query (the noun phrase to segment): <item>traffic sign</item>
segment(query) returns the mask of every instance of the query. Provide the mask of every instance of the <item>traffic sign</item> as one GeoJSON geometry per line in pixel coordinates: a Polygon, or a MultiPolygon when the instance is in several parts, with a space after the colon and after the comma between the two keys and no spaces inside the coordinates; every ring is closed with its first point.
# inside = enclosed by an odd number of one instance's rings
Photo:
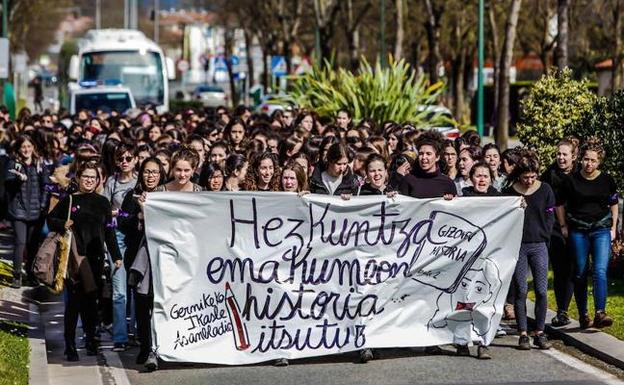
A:
{"type": "Polygon", "coordinates": [[[0,79],[7,79],[9,76],[9,42],[8,38],[0,38],[0,79]]]}
{"type": "Polygon", "coordinates": [[[280,77],[280,76],[284,76],[288,74],[286,61],[284,56],[272,56],[271,59],[271,69],[273,76],[280,77]]]}
{"type": "Polygon", "coordinates": [[[226,60],[223,56],[219,56],[215,58],[215,62],[214,67],[215,72],[227,72],[227,65],[226,60]]]}
{"type": "Polygon", "coordinates": [[[178,71],[183,72],[185,72],[189,70],[189,65],[188,61],[182,59],[178,61],[177,66],[178,71]]]}

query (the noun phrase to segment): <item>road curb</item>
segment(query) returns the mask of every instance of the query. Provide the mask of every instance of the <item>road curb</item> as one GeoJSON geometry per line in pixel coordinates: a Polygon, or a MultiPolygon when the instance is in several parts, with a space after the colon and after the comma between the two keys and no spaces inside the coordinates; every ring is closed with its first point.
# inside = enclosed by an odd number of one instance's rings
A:
{"type": "Polygon", "coordinates": [[[47,366],[47,355],[44,325],[40,318],[38,306],[32,303],[29,303],[30,313],[29,320],[31,325],[38,325],[29,329],[29,335],[28,339],[30,348],[29,377],[29,385],[45,385],[49,384],[49,380],[47,366]]]}
{"type": "MultiPolygon", "coordinates": [[[[613,366],[624,369],[624,342],[612,336],[597,329],[591,328],[584,330],[580,329],[580,325],[578,321],[574,319],[568,326],[556,328],[551,326],[549,322],[557,313],[549,309],[546,315],[546,333],[561,340],[566,344],[574,347],[585,353],[613,366]]],[[[530,319],[534,320],[535,308],[535,304],[531,301],[527,301],[527,313],[530,319]]]]}

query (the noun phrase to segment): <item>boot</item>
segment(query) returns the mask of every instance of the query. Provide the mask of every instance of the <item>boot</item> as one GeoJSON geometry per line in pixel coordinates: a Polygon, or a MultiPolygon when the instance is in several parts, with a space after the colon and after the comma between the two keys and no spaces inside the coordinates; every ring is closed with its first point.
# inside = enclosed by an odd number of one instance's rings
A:
{"type": "Polygon", "coordinates": [[[66,357],[67,361],[68,361],[72,362],[79,361],[79,357],[75,346],[67,346],[64,353],[66,357]]]}
{"type": "Polygon", "coordinates": [[[613,319],[609,316],[607,315],[605,311],[597,311],[594,318],[593,325],[596,328],[602,328],[611,326],[613,323],[613,319]]]}

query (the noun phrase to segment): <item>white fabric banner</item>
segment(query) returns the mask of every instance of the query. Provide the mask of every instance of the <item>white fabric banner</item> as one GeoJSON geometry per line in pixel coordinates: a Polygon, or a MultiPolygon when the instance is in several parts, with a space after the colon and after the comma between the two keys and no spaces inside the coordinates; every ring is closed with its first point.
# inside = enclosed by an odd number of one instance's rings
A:
{"type": "Polygon", "coordinates": [[[418,200],[402,196],[391,199],[382,196],[356,197],[346,201],[334,197],[310,194],[303,197],[290,193],[187,193],[163,192],[150,194],[145,210],[148,247],[150,252],[154,287],[153,344],[162,360],[173,361],[230,364],[246,364],[281,358],[297,358],[332,354],[367,348],[428,346],[455,343],[490,342],[495,335],[519,252],[524,216],[519,197],[497,197],[418,200]]]}

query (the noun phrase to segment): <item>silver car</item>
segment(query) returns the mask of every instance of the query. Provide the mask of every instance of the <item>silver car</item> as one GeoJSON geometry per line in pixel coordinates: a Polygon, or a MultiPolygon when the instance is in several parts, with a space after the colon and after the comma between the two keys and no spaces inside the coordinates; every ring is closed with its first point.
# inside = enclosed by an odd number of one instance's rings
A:
{"type": "Polygon", "coordinates": [[[193,92],[193,99],[203,102],[202,103],[205,107],[209,107],[228,106],[228,97],[224,89],[218,86],[210,85],[199,85],[193,92]]]}

